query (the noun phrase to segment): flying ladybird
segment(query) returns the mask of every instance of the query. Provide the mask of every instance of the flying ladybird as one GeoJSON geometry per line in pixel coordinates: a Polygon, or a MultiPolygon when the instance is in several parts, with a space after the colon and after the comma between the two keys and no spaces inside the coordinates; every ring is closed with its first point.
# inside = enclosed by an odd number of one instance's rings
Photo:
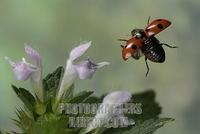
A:
{"type": "Polygon", "coordinates": [[[170,48],[178,48],[175,46],[171,46],[167,44],[163,43],[159,43],[161,42],[154,36],[159,33],[171,25],[171,22],[165,19],[158,19],[154,20],[150,23],[149,24],[150,16],[148,20],[147,27],[144,29],[134,29],[131,31],[132,37],[132,38],[128,40],[120,39],[120,41],[126,41],[126,45],[124,46],[122,46],[122,56],[124,60],[126,60],[130,57],[132,57],[135,59],[139,59],[144,53],[145,58],[145,62],[147,67],[147,71],[146,76],[148,75],[149,71],[149,67],[147,61],[147,59],[153,62],[159,63],[163,63],[165,60],[165,52],[162,46],[163,45],[164,45],[170,48]]]}

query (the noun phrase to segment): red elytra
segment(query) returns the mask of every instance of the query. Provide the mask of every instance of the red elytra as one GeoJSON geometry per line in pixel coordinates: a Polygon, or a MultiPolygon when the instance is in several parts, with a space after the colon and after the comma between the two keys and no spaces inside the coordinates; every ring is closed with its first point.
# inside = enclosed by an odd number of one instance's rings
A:
{"type": "Polygon", "coordinates": [[[172,24],[171,23],[169,20],[163,19],[157,19],[155,20],[154,20],[149,24],[147,26],[144,30],[145,33],[147,37],[149,37],[155,35],[159,33],[165,29],[172,24]]]}
{"type": "Polygon", "coordinates": [[[130,57],[134,55],[134,53],[138,51],[140,48],[141,50],[141,48],[143,44],[143,40],[136,37],[133,37],[128,40],[122,40],[127,42],[126,43],[125,46],[121,46],[122,48],[122,56],[124,60],[126,60],[130,57]]]}

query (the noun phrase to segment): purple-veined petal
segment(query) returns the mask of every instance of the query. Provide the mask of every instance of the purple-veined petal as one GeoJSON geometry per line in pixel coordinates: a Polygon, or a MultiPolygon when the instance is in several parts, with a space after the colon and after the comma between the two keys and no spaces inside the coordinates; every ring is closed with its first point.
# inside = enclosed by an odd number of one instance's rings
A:
{"type": "Polygon", "coordinates": [[[73,61],[75,60],[84,54],[90,46],[91,44],[91,40],[90,42],[84,43],[80,45],[79,46],[74,48],[74,49],[71,50],[69,58],[72,62],[73,61]]]}
{"type": "Polygon", "coordinates": [[[61,99],[62,95],[66,93],[69,87],[74,83],[75,79],[79,76],[78,73],[76,66],[76,65],[73,64],[74,60],[75,60],[84,54],[89,47],[90,47],[91,43],[91,41],[80,45],[79,46],[74,48],[75,49],[72,49],[69,55],[69,59],[67,59],[67,61],[65,69],[64,75],[61,82],[59,91],[58,92],[57,97],[56,97],[58,101],[61,99]]]}
{"type": "Polygon", "coordinates": [[[33,73],[31,77],[32,82],[35,87],[36,85],[36,88],[40,88],[41,87],[42,79],[42,66],[40,54],[34,49],[30,46],[32,45],[27,44],[26,43],[24,47],[27,54],[31,59],[33,63],[33,65],[37,66],[38,70],[33,73]]]}
{"type": "Polygon", "coordinates": [[[86,61],[83,61],[79,64],[73,66],[76,68],[76,69],[78,73],[79,78],[83,80],[84,79],[91,79],[94,74],[96,70],[97,69],[92,67],[97,66],[88,60],[84,60],[86,61]]]}
{"type": "Polygon", "coordinates": [[[15,76],[17,80],[24,81],[28,79],[31,75],[33,72],[37,71],[37,67],[29,63],[28,64],[24,58],[23,57],[22,61],[16,63],[11,60],[7,57],[5,57],[5,61],[6,59],[11,66],[12,66],[14,75],[15,76]]]}
{"type": "Polygon", "coordinates": [[[110,64],[107,62],[103,62],[96,64],[95,64],[88,59],[83,61],[78,64],[77,64],[73,61],[75,60],[84,54],[89,47],[90,47],[91,43],[91,41],[84,44],[79,45],[79,46],[72,49],[70,53],[69,58],[67,61],[65,69],[65,72],[60,85],[60,88],[57,95],[57,100],[60,100],[62,96],[62,95],[66,93],[68,88],[72,85],[77,77],[78,77],[83,80],[92,78],[92,77],[97,69],[110,64]]]}
{"type": "Polygon", "coordinates": [[[8,57],[5,58],[13,68],[13,72],[15,77],[19,80],[25,81],[26,80],[29,78],[31,79],[31,82],[34,89],[34,91],[38,98],[42,101],[43,101],[43,97],[42,80],[42,67],[40,54],[34,49],[29,45],[27,44],[26,43],[24,47],[27,54],[30,58],[32,61],[33,65],[29,63],[26,62],[24,58],[23,58],[21,62],[15,62],[11,61],[8,57]]]}
{"type": "Polygon", "coordinates": [[[40,55],[36,50],[31,47],[31,45],[27,44],[25,44],[24,47],[25,47],[25,51],[27,54],[32,60],[34,64],[38,66],[38,64],[42,63],[41,62],[41,58],[40,55]]]}
{"type": "Polygon", "coordinates": [[[76,69],[78,73],[79,78],[83,80],[84,79],[91,79],[97,69],[102,67],[106,65],[110,65],[109,64],[108,62],[102,62],[97,64],[93,63],[90,59],[86,59],[88,60],[85,60],[78,64],[74,65],[74,66],[76,69]]]}

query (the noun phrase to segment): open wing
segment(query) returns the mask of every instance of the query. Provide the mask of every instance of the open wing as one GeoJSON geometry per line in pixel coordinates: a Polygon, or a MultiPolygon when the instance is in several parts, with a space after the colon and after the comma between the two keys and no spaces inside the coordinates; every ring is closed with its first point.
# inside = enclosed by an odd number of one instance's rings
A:
{"type": "Polygon", "coordinates": [[[165,29],[172,24],[171,23],[169,20],[163,19],[155,19],[157,20],[153,20],[145,29],[145,32],[147,36],[148,37],[153,36],[159,33],[165,29]]]}

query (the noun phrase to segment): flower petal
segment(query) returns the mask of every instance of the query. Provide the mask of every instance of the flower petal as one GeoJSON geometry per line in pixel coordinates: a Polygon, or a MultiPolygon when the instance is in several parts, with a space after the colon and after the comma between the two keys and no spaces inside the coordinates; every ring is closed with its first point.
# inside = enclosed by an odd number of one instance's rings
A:
{"type": "Polygon", "coordinates": [[[27,54],[32,60],[33,65],[29,63],[28,64],[24,58],[23,58],[21,62],[18,62],[16,63],[12,61],[7,57],[4,58],[10,63],[13,68],[13,70],[14,74],[17,79],[17,80],[21,80],[23,81],[29,79],[27,78],[31,78],[31,82],[35,92],[36,96],[42,101],[43,101],[43,97],[44,97],[43,93],[42,84],[42,67],[40,54],[34,49],[29,45],[27,44],[25,44],[25,50],[27,54]]]}
{"type": "Polygon", "coordinates": [[[10,58],[6,56],[6,57],[3,58],[13,67],[17,64],[16,63],[10,59],[10,58]]]}
{"type": "Polygon", "coordinates": [[[66,66],[63,78],[62,79],[60,86],[60,88],[57,95],[57,99],[59,102],[61,98],[66,92],[69,88],[74,82],[78,75],[76,70],[74,66],[71,61],[72,60],[68,60],[66,64],[66,66]]]}
{"type": "Polygon", "coordinates": [[[63,94],[65,94],[65,93],[70,86],[74,83],[75,79],[79,76],[80,79],[84,79],[88,77],[90,77],[90,71],[89,73],[87,72],[91,70],[87,70],[87,68],[85,68],[85,63],[83,63],[79,66],[80,65],[74,65],[73,62],[75,60],[79,57],[83,55],[90,46],[91,45],[91,41],[84,44],[79,45],[79,46],[72,49],[70,53],[69,58],[67,61],[65,69],[65,72],[61,82],[59,91],[58,92],[57,97],[56,97],[58,101],[60,100],[63,94]],[[79,74],[78,72],[79,70],[79,74]]]}
{"type": "Polygon", "coordinates": [[[127,120],[129,119],[124,116],[124,114],[123,109],[119,109],[122,107],[118,107],[121,105],[129,101],[130,101],[131,97],[131,93],[127,91],[115,91],[110,93],[104,97],[103,102],[100,106],[95,117],[94,118],[91,123],[90,122],[86,130],[86,132],[87,132],[91,131],[96,128],[96,126],[102,125],[108,122],[110,119],[115,118],[120,119],[124,121],[126,125],[130,125],[134,123],[127,120]],[[100,122],[97,122],[97,120],[100,120],[100,122]],[[108,113],[103,112],[101,111],[105,111],[108,113]],[[105,109],[106,107],[106,111],[105,109]]]}
{"type": "Polygon", "coordinates": [[[110,65],[109,64],[108,62],[102,62],[97,64],[93,63],[90,59],[86,59],[88,60],[85,60],[78,64],[74,65],[74,66],[76,69],[78,73],[79,78],[83,80],[84,79],[91,79],[97,69],[102,67],[106,65],[110,65]]]}
{"type": "Polygon", "coordinates": [[[70,53],[69,58],[67,61],[66,67],[65,68],[65,72],[60,85],[60,88],[57,95],[57,100],[60,100],[62,96],[66,91],[74,82],[77,77],[78,77],[83,80],[92,78],[92,77],[97,69],[109,64],[108,62],[104,62],[96,64],[92,63],[89,59],[83,61],[78,64],[75,64],[74,61],[75,60],[79,57],[83,55],[90,46],[91,45],[91,41],[84,44],[79,45],[79,46],[72,49],[70,53]]]}
{"type": "Polygon", "coordinates": [[[96,70],[96,68],[92,68],[92,66],[96,66],[96,65],[91,63],[89,60],[86,60],[82,62],[79,64],[73,66],[76,68],[76,69],[78,73],[79,78],[83,80],[84,79],[91,79],[94,74],[96,70]]]}
{"type": "Polygon", "coordinates": [[[33,65],[37,66],[38,69],[32,74],[31,78],[33,85],[34,85],[38,88],[41,88],[42,78],[42,66],[40,54],[34,49],[30,46],[32,45],[26,44],[25,45],[25,50],[28,56],[32,59],[33,65]]]}
{"type": "Polygon", "coordinates": [[[97,68],[101,68],[107,65],[111,65],[110,64],[109,62],[101,62],[97,64],[97,68]]]}
{"type": "Polygon", "coordinates": [[[40,54],[34,49],[30,46],[32,45],[26,44],[25,45],[25,51],[30,58],[31,58],[34,63],[34,64],[38,66],[39,63],[40,65],[41,59],[40,54]]]}
{"type": "Polygon", "coordinates": [[[130,92],[126,91],[115,91],[113,92],[112,92],[106,96],[104,97],[103,102],[103,103],[114,104],[120,104],[130,101],[131,97],[132,96],[130,92]]]}
{"type": "Polygon", "coordinates": [[[37,71],[37,67],[31,64],[26,62],[24,58],[23,57],[22,61],[16,63],[11,60],[7,57],[5,57],[5,61],[6,59],[13,68],[13,70],[14,76],[15,76],[17,80],[24,81],[28,79],[31,75],[33,72],[37,71]]]}
{"type": "Polygon", "coordinates": [[[82,44],[77,47],[75,47],[75,48],[71,50],[69,58],[71,61],[77,60],[76,59],[83,55],[90,46],[91,45],[91,41],[89,42],[87,42],[82,44]]]}

